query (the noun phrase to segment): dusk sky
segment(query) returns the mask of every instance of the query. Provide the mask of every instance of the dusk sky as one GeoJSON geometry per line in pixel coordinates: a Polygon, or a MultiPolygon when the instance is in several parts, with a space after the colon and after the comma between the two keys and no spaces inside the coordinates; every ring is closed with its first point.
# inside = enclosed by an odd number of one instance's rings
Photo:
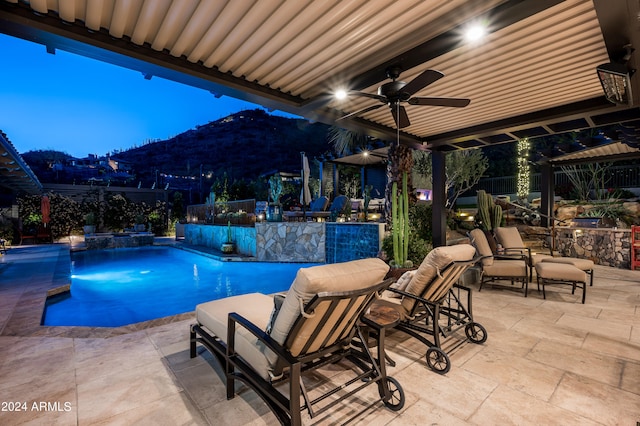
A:
{"type": "Polygon", "coordinates": [[[0,128],[20,153],[40,149],[52,149],[65,152],[76,157],[86,157],[89,153],[103,155],[110,151],[130,148],[151,139],[166,139],[188,130],[245,109],[263,108],[257,105],[225,96],[217,99],[207,91],[155,77],[146,81],[141,73],[58,50],[55,55],[47,53],[43,45],[0,34],[0,50],[4,58],[0,69],[0,128]]]}

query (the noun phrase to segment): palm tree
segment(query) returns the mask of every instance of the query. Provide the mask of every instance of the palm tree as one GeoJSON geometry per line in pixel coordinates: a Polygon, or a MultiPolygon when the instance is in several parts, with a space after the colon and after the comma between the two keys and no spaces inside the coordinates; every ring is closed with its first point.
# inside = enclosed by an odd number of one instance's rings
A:
{"type": "Polygon", "coordinates": [[[364,134],[348,130],[335,126],[331,126],[328,131],[328,137],[329,141],[333,146],[334,151],[341,156],[349,155],[355,152],[358,148],[365,149],[368,142],[368,137],[364,134]]]}
{"type": "Polygon", "coordinates": [[[391,216],[391,189],[394,182],[398,182],[398,188],[402,188],[402,178],[404,173],[407,172],[407,189],[409,193],[409,200],[411,204],[416,201],[415,194],[412,182],[413,152],[411,148],[405,145],[399,144],[396,140],[390,144],[388,152],[387,171],[387,183],[385,191],[385,212],[388,223],[391,216]]]}

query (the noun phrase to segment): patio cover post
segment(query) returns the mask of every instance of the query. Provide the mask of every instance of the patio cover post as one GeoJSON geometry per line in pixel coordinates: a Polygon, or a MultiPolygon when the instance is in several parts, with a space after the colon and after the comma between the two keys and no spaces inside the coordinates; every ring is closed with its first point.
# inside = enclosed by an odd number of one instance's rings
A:
{"type": "Polygon", "coordinates": [[[447,200],[446,195],[445,152],[439,151],[432,151],[432,177],[433,181],[432,196],[432,217],[433,247],[443,246],[446,245],[446,204],[447,200]]]}
{"type": "Polygon", "coordinates": [[[320,161],[319,164],[319,190],[318,197],[324,196],[324,170],[324,161],[320,161]]]}
{"type": "Polygon", "coordinates": [[[547,163],[541,165],[541,178],[540,182],[541,198],[541,204],[540,208],[541,218],[541,226],[546,227],[553,226],[554,214],[554,198],[555,186],[553,165],[547,163]]]}

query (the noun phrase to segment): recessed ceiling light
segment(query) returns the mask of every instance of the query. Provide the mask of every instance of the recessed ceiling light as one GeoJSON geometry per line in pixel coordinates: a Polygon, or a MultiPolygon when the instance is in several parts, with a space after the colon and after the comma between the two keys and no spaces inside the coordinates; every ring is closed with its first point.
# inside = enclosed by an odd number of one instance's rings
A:
{"type": "Polygon", "coordinates": [[[469,26],[465,32],[464,37],[467,42],[477,42],[483,38],[487,33],[486,27],[482,25],[478,24],[474,24],[469,26]]]}
{"type": "Polygon", "coordinates": [[[336,91],[334,95],[337,98],[335,99],[341,100],[345,99],[347,97],[347,93],[345,90],[341,89],[340,89],[336,91]]]}

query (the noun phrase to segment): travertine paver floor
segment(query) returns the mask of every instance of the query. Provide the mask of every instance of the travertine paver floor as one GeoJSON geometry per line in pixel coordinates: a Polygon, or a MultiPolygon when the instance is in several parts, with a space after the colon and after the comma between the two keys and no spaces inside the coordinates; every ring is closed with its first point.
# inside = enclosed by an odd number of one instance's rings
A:
{"type": "MultiPolygon", "coordinates": [[[[367,409],[378,393],[372,386],[327,415],[305,420],[307,424],[412,425],[424,424],[613,425],[635,425],[640,419],[640,272],[596,266],[594,286],[588,288],[585,306],[564,287],[549,288],[545,302],[534,288],[526,299],[520,292],[490,286],[474,292],[475,319],[486,327],[489,337],[485,345],[461,344],[455,336],[444,341],[452,361],[451,371],[443,377],[430,371],[424,364],[425,347],[400,333],[392,333],[388,342],[390,356],[398,363],[388,371],[404,386],[407,406],[399,412],[391,412],[378,403],[367,409]],[[353,417],[363,407],[366,411],[353,417]]],[[[219,367],[207,352],[190,360],[187,339],[193,313],[115,329],[71,327],[41,327],[39,323],[47,290],[67,284],[69,253],[66,245],[16,247],[0,260],[0,425],[29,424],[53,424],[68,425],[117,424],[172,425],[176,424],[245,425],[278,424],[274,416],[254,393],[238,385],[239,396],[227,402],[219,367]]]]}

